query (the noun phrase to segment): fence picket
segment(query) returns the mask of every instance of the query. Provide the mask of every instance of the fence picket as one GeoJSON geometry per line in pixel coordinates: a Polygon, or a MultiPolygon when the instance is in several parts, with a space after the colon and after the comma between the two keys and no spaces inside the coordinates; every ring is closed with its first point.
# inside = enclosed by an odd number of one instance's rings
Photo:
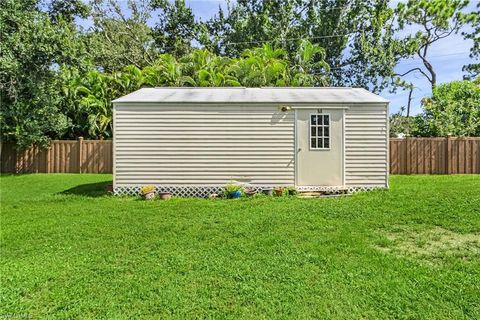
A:
{"type": "Polygon", "coordinates": [[[100,141],[80,139],[76,141],[58,140],[51,141],[50,147],[44,151],[36,147],[21,151],[17,150],[13,144],[7,143],[2,144],[1,153],[1,164],[0,169],[2,173],[76,173],[80,172],[89,173],[112,173],[112,145],[111,141],[105,140],[100,141]]]}
{"type": "Polygon", "coordinates": [[[458,138],[454,137],[440,138],[415,138],[409,137],[405,139],[390,138],[390,148],[393,152],[390,153],[390,174],[480,174],[480,138],[476,137],[458,138]]]}

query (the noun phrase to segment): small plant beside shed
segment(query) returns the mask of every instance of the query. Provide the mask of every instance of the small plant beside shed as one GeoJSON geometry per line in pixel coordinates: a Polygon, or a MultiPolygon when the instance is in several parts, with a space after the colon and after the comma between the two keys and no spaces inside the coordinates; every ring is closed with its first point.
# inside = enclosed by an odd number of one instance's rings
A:
{"type": "Polygon", "coordinates": [[[148,186],[143,186],[140,191],[142,195],[142,197],[146,200],[153,200],[155,197],[155,186],[151,185],[146,185],[148,186]]]}

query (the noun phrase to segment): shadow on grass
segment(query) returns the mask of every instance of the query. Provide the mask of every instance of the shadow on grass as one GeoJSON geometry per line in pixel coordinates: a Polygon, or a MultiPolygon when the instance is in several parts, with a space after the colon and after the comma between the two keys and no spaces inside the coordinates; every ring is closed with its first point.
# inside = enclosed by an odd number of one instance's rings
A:
{"type": "Polygon", "coordinates": [[[71,195],[78,195],[90,197],[100,197],[108,195],[108,193],[106,189],[107,186],[112,184],[112,181],[104,181],[102,182],[92,183],[79,185],[61,192],[58,194],[71,195]]]}

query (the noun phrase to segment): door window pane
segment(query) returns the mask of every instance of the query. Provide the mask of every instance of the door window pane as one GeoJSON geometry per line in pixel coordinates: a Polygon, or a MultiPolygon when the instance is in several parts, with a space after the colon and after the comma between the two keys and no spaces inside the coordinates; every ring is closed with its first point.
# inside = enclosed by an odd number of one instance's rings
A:
{"type": "Polygon", "coordinates": [[[323,143],[324,142],[323,146],[324,148],[328,148],[330,147],[329,144],[330,142],[328,138],[324,138],[324,139],[323,143]]]}
{"type": "Polygon", "coordinates": [[[318,138],[317,140],[318,144],[317,142],[317,148],[319,149],[324,148],[324,147],[323,143],[322,138],[318,138]]]}
{"type": "Polygon", "coordinates": [[[330,149],[330,115],[326,114],[310,114],[310,149],[330,149]]]}
{"type": "Polygon", "coordinates": [[[325,125],[329,125],[329,115],[323,115],[323,124],[325,125]]]}

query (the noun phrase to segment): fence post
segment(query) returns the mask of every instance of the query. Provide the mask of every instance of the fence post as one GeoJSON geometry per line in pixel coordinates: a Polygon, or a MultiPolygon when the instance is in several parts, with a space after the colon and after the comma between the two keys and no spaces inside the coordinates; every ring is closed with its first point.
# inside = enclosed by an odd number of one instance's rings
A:
{"type": "Polygon", "coordinates": [[[47,149],[44,150],[45,156],[45,171],[46,173],[50,173],[50,151],[52,147],[51,141],[50,144],[47,149]]]}
{"type": "Polygon", "coordinates": [[[451,172],[451,162],[450,160],[452,152],[451,149],[451,143],[452,137],[449,133],[446,138],[446,147],[445,158],[446,170],[446,174],[450,174],[451,172]]]}
{"type": "Polygon", "coordinates": [[[83,145],[83,137],[78,137],[78,159],[79,173],[82,173],[82,167],[83,163],[82,163],[83,145]]]}
{"type": "Polygon", "coordinates": [[[406,167],[406,174],[411,174],[411,166],[410,151],[410,147],[411,141],[408,135],[405,138],[405,149],[406,167]]]}

